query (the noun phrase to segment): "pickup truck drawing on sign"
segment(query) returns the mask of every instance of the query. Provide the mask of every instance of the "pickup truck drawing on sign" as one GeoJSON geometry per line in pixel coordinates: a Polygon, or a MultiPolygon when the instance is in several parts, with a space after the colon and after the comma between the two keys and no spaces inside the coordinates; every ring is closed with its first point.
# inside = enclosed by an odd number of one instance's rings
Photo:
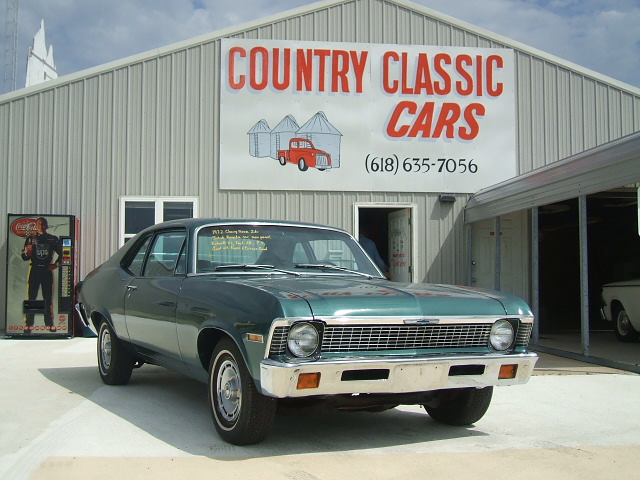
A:
{"type": "Polygon", "coordinates": [[[332,168],[332,164],[331,155],[324,151],[317,149],[310,140],[302,138],[292,138],[289,143],[289,150],[278,150],[278,159],[280,164],[284,166],[288,163],[297,164],[300,171],[305,171],[310,167],[316,168],[321,171],[332,168]]]}

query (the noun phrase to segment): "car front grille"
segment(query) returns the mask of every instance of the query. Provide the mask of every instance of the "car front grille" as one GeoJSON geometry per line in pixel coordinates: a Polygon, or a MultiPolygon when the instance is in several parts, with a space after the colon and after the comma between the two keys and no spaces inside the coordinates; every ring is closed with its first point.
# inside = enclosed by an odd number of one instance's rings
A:
{"type": "Polygon", "coordinates": [[[275,328],[271,341],[270,350],[270,356],[275,355],[284,354],[286,349],[287,339],[289,328],[288,326],[280,326],[275,328]]]}
{"type": "MultiPolygon", "coordinates": [[[[321,353],[358,352],[371,352],[389,350],[444,349],[480,348],[488,346],[491,324],[449,324],[447,325],[357,325],[353,326],[341,325],[329,325],[325,327],[322,342],[321,353]]],[[[280,355],[285,353],[289,326],[278,326],[274,331],[270,348],[270,355],[280,355]]],[[[516,336],[516,346],[524,346],[528,345],[532,324],[520,324],[516,336]]]]}
{"type": "Polygon", "coordinates": [[[369,351],[415,349],[442,348],[478,347],[487,346],[491,325],[450,325],[424,326],[388,325],[386,326],[375,326],[327,327],[324,333],[322,347],[322,352],[331,353],[350,351],[369,351]]]}
{"type": "Polygon", "coordinates": [[[325,155],[319,154],[317,155],[316,156],[316,167],[322,168],[330,166],[329,165],[328,157],[325,155]]]}
{"type": "Polygon", "coordinates": [[[530,323],[526,324],[520,323],[516,335],[516,346],[527,346],[530,340],[531,335],[533,327],[533,324],[530,323]]]}

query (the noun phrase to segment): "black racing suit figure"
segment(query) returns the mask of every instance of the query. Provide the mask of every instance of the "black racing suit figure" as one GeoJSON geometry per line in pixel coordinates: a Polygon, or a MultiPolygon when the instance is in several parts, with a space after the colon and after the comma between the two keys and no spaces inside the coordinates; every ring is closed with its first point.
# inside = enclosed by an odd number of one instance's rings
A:
{"type": "MultiPolygon", "coordinates": [[[[55,332],[53,305],[52,299],[54,291],[53,272],[59,265],[61,254],[61,249],[58,237],[47,233],[48,223],[45,218],[41,217],[36,220],[37,234],[27,237],[21,256],[24,261],[30,260],[30,269],[28,279],[28,300],[36,300],[41,288],[44,302],[44,314],[45,330],[55,332]],[[55,252],[57,256],[56,261],[52,262],[55,252]]],[[[25,333],[30,333],[34,328],[34,314],[25,314],[25,333]]]]}

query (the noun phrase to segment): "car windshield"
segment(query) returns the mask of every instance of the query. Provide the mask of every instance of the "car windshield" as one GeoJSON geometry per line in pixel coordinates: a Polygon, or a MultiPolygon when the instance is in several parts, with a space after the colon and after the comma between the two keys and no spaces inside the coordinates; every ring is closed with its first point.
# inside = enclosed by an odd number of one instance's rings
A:
{"type": "Polygon", "coordinates": [[[333,274],[345,274],[354,273],[362,275],[380,277],[380,273],[353,238],[341,232],[321,228],[274,225],[219,225],[204,227],[199,230],[197,238],[196,264],[195,273],[254,271],[262,271],[272,267],[274,271],[281,270],[333,274]],[[246,268],[253,265],[259,267],[254,269],[246,268]]]}

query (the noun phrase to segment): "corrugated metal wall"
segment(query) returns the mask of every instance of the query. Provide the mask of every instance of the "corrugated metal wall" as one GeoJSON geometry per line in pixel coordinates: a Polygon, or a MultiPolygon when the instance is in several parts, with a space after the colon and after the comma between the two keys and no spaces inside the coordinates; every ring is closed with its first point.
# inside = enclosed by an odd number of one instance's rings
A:
{"type": "MultiPolygon", "coordinates": [[[[74,214],[81,218],[82,277],[116,250],[119,196],[198,196],[200,216],[233,217],[259,217],[327,223],[353,231],[353,204],[359,202],[403,202],[417,205],[418,253],[417,280],[465,283],[466,273],[462,211],[467,198],[462,194],[454,204],[439,204],[436,194],[271,191],[222,191],[218,190],[219,98],[220,39],[211,36],[86,72],[0,98],[0,165],[5,173],[0,181],[0,212],[74,214]]],[[[519,169],[522,173],[640,129],[640,96],[584,75],[547,58],[516,50],[519,169]]],[[[299,9],[270,23],[222,33],[226,36],[250,38],[493,47],[502,47],[504,43],[415,5],[377,0],[357,0],[319,4],[314,11],[299,9]]],[[[0,228],[0,237],[6,238],[6,219],[0,228]]],[[[0,300],[4,300],[4,271],[0,300]]]]}

